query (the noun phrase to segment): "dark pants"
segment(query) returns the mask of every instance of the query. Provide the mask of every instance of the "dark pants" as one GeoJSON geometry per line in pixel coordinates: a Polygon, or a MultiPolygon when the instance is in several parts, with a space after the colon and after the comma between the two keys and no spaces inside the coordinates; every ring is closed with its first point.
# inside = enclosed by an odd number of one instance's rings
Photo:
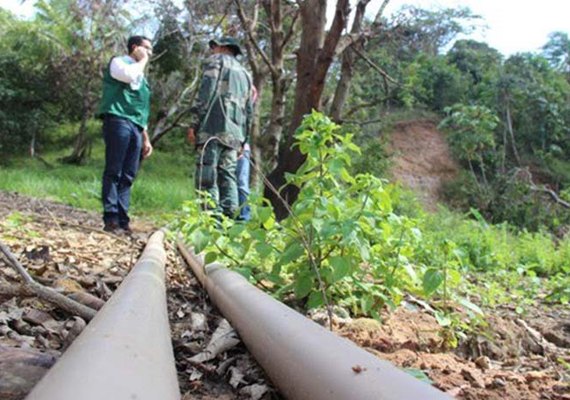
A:
{"type": "Polygon", "coordinates": [[[244,150],[242,154],[237,161],[236,173],[238,190],[238,201],[240,209],[240,213],[238,219],[245,221],[249,221],[251,217],[250,206],[246,203],[250,192],[249,182],[250,178],[250,165],[249,161],[251,156],[250,150],[244,150]]]}
{"type": "Polygon", "coordinates": [[[103,134],[106,147],[105,154],[105,166],[102,183],[102,199],[104,212],[103,219],[106,224],[117,224],[122,228],[128,227],[129,223],[128,211],[130,202],[131,187],[139,167],[142,144],[141,128],[127,119],[106,114],[103,124],[103,134]]]}

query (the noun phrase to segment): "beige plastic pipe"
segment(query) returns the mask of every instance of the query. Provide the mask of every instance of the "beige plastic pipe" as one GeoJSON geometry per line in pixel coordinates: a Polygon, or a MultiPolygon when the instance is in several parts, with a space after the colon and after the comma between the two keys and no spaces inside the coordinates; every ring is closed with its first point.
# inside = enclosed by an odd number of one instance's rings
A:
{"type": "Polygon", "coordinates": [[[217,264],[210,264],[204,268],[202,260],[186,249],[179,240],[178,248],[215,304],[238,332],[244,343],[286,399],[304,400],[447,400],[452,398],[444,393],[400,370],[388,362],[380,359],[345,339],[338,336],[269,296],[249,283],[240,275],[217,264]]]}
{"type": "Polygon", "coordinates": [[[180,395],[174,360],[166,305],[164,232],[158,231],[152,235],[141,257],[119,288],[60,359],[36,386],[26,399],[31,400],[169,400],[180,399],[180,395]]]}

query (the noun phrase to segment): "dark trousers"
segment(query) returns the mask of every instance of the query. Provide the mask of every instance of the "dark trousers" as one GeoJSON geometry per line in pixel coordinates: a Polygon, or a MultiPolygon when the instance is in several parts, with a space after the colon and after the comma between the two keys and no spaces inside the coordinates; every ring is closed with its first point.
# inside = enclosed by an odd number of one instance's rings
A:
{"type": "Polygon", "coordinates": [[[106,114],[103,124],[103,133],[105,144],[105,167],[102,182],[102,199],[104,212],[103,217],[105,224],[115,224],[121,227],[128,227],[129,221],[128,212],[130,200],[131,187],[139,167],[142,144],[142,137],[141,128],[127,119],[106,114]]]}

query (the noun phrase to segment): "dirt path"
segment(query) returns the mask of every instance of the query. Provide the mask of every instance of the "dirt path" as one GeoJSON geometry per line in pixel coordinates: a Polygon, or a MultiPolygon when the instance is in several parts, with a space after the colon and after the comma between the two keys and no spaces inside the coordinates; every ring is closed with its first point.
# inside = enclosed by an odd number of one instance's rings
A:
{"type": "Polygon", "coordinates": [[[391,170],[393,178],[414,191],[425,205],[427,209],[432,211],[436,209],[442,184],[453,179],[458,172],[458,168],[450,153],[449,148],[442,133],[438,131],[435,122],[427,120],[418,120],[397,123],[390,137],[389,153],[394,161],[391,170]]]}

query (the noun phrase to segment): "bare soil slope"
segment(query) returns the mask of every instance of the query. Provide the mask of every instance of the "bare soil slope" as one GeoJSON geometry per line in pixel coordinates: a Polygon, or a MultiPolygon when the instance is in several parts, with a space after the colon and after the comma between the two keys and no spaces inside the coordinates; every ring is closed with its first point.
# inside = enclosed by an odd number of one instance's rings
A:
{"type": "Polygon", "coordinates": [[[397,123],[391,135],[389,149],[389,153],[393,159],[393,165],[391,169],[391,173],[394,179],[415,192],[428,210],[435,210],[440,197],[440,191],[442,184],[453,179],[458,172],[458,168],[452,157],[444,136],[437,128],[435,122],[428,120],[416,120],[397,123]]]}

